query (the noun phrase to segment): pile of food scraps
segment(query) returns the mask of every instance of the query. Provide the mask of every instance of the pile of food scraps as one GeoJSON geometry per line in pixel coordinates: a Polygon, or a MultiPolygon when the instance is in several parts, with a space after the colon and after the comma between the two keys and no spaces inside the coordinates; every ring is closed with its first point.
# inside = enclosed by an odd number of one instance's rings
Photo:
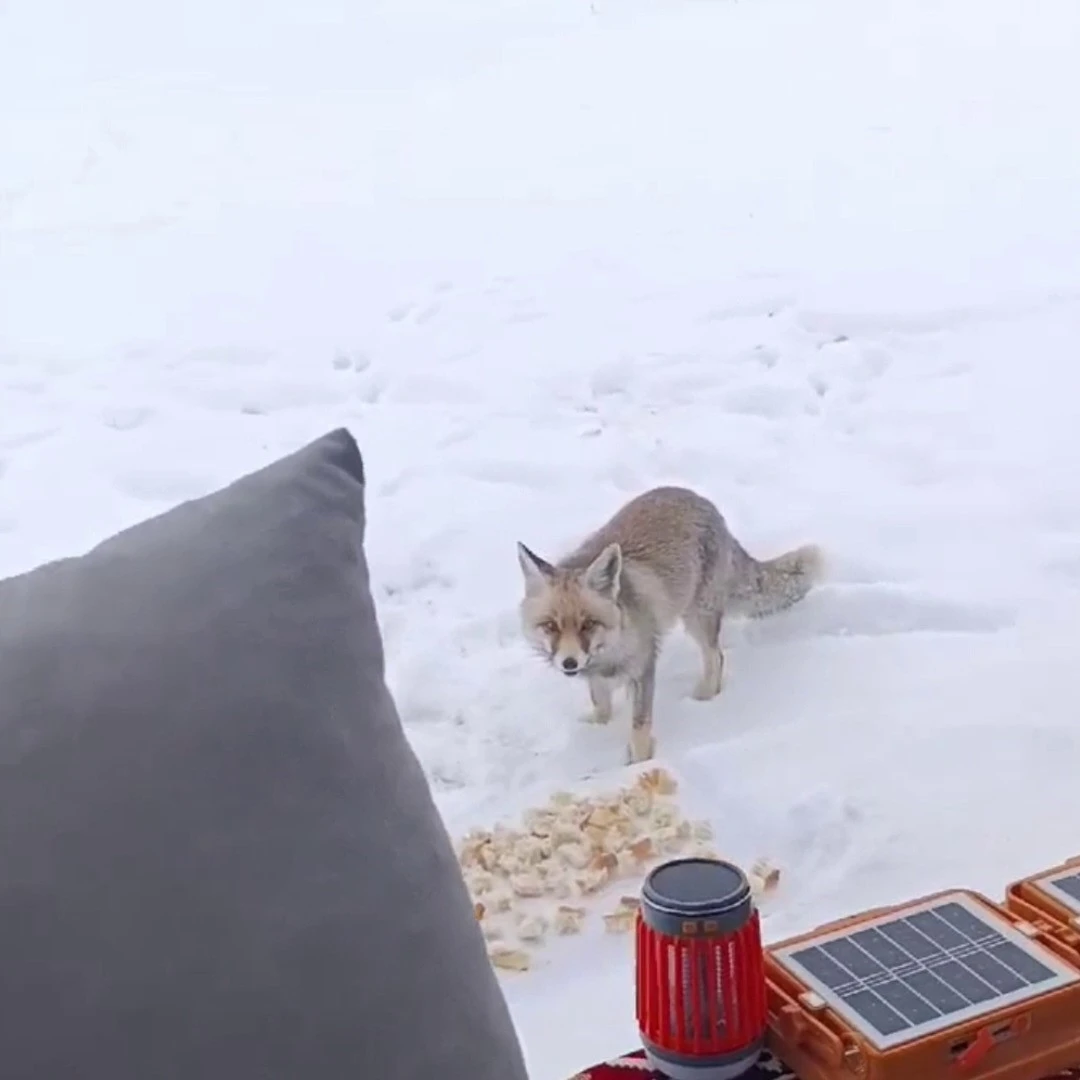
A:
{"type": "MultiPolygon", "coordinates": [[[[719,858],[712,845],[713,831],[708,821],[686,819],[675,800],[679,784],[664,768],[641,771],[632,783],[612,793],[589,796],[557,791],[544,806],[525,811],[520,828],[504,826],[470,831],[457,846],[457,855],[495,968],[522,972],[532,966],[533,952],[554,936],[575,935],[583,930],[592,905],[618,883],[639,883],[654,864],[672,857],[719,858]]],[[[627,933],[633,928],[639,902],[637,897],[624,895],[601,918],[609,933],[627,933]]],[[[780,872],[761,859],[747,873],[753,890],[758,897],[776,887],[780,872]]]]}

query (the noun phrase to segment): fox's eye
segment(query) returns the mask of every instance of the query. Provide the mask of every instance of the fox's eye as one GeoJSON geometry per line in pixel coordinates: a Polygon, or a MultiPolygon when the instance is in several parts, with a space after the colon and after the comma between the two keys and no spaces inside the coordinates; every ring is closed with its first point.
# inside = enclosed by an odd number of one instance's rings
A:
{"type": "Polygon", "coordinates": [[[600,625],[598,621],[590,618],[583,621],[581,629],[586,633],[593,631],[600,625]]]}
{"type": "Polygon", "coordinates": [[[549,634],[555,634],[558,630],[557,624],[550,620],[546,620],[537,625],[542,632],[549,634]]]}

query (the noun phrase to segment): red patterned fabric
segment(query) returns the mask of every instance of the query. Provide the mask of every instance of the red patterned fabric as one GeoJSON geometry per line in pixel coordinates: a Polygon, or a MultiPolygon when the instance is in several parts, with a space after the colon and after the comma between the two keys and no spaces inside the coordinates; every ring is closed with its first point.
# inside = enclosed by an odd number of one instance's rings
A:
{"type": "MultiPolygon", "coordinates": [[[[642,1051],[635,1051],[624,1056],[594,1065],[574,1075],[568,1080],[661,1080],[661,1075],[649,1069],[642,1051]]],[[[771,1054],[765,1052],[755,1067],[745,1074],[744,1080],[798,1080],[795,1074],[771,1054]]],[[[1080,1080],[1080,1066],[1048,1076],[1045,1080],[1080,1080]]]]}
{"type": "MultiPolygon", "coordinates": [[[[643,1051],[638,1050],[624,1056],[592,1066],[574,1076],[569,1080],[646,1080],[659,1079],[662,1075],[651,1070],[645,1060],[643,1051]]],[[[768,1052],[762,1054],[757,1064],[745,1074],[744,1080],[797,1080],[795,1074],[768,1052]]]]}

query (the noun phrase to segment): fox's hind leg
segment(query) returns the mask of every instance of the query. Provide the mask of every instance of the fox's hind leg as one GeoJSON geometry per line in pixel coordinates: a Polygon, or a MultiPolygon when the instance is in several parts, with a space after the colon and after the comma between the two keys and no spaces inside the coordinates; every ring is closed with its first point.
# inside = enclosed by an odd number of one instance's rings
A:
{"type": "Polygon", "coordinates": [[[696,610],[687,613],[683,620],[687,632],[699,646],[702,656],[702,674],[692,692],[692,696],[697,700],[709,700],[717,696],[722,690],[724,666],[724,657],[719,641],[722,622],[722,613],[718,611],[706,611],[696,610]]]}

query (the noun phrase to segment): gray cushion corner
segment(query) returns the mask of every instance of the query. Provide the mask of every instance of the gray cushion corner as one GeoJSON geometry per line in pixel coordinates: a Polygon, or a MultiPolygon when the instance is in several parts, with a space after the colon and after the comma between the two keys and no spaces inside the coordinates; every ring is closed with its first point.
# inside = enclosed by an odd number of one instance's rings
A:
{"type": "Polygon", "coordinates": [[[309,1080],[381,1077],[385,1080],[525,1080],[523,1058],[450,842],[384,681],[382,648],[364,554],[364,465],[353,435],[341,428],[221,490],[124,531],[85,554],[0,582],[0,1071],[5,1080],[309,1080]]]}

